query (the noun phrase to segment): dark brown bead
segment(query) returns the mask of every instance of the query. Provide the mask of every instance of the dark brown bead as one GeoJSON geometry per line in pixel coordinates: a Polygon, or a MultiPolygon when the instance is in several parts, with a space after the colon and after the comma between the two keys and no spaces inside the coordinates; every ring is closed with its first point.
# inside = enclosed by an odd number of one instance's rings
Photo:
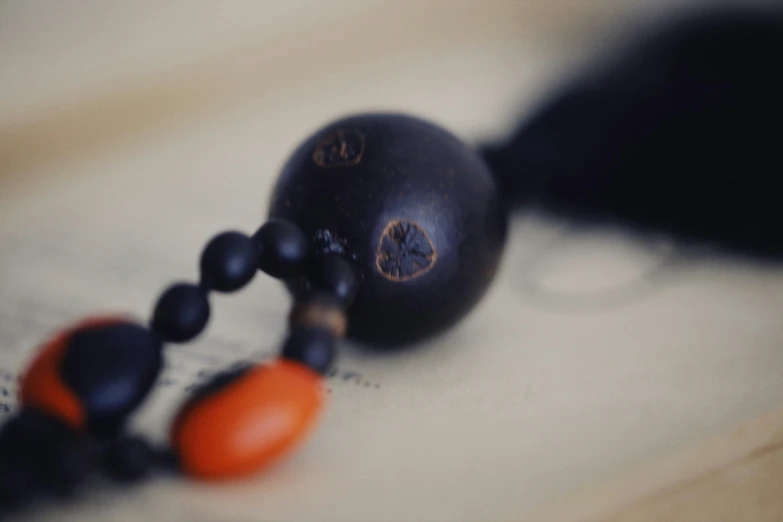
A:
{"type": "MultiPolygon", "coordinates": [[[[333,121],[302,141],[284,167],[271,197],[270,216],[295,223],[314,243],[316,257],[337,253],[354,262],[363,280],[348,310],[348,337],[367,345],[401,346],[441,333],[468,314],[485,294],[500,263],[507,232],[507,211],[496,180],[477,152],[443,128],[418,118],[397,114],[364,114],[333,121]]],[[[287,281],[289,287],[297,296],[306,282],[287,281]]]]}

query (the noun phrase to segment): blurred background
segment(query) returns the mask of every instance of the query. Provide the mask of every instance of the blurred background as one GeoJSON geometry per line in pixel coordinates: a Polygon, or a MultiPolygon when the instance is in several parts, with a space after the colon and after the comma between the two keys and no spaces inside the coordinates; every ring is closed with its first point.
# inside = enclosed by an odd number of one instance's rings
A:
{"type": "MultiPolygon", "coordinates": [[[[2,61],[0,88],[0,170],[5,188],[66,171],[75,174],[83,164],[122,148],[135,147],[154,136],[236,111],[257,110],[263,131],[276,137],[281,161],[290,145],[321,122],[350,111],[373,109],[399,109],[427,116],[471,138],[502,134],[525,105],[535,101],[575,61],[600,51],[611,38],[631,24],[649,24],[667,7],[667,1],[641,2],[616,0],[504,1],[389,1],[373,0],[257,2],[237,0],[219,4],[202,0],[155,2],[60,2],[53,0],[34,2],[7,0],[0,4],[0,45],[2,61]]],[[[231,141],[236,130],[226,127],[218,138],[231,141]]]]}

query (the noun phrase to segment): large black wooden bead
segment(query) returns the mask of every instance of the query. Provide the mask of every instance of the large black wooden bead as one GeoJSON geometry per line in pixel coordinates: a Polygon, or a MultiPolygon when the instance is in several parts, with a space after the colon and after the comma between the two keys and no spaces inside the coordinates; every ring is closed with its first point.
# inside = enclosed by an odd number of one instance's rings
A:
{"type": "Polygon", "coordinates": [[[322,328],[303,328],[293,328],[285,342],[282,352],[282,358],[300,363],[321,374],[325,374],[330,370],[335,358],[335,341],[330,331],[322,328]]]}
{"type": "Polygon", "coordinates": [[[330,293],[337,297],[344,307],[349,307],[359,290],[361,275],[355,264],[342,256],[335,254],[330,254],[316,260],[310,270],[310,280],[313,287],[330,293]]]}
{"type": "Polygon", "coordinates": [[[228,231],[219,234],[212,238],[203,251],[200,260],[200,266],[202,286],[223,292],[232,292],[241,288],[251,281],[257,270],[256,248],[252,239],[247,235],[237,231],[228,231]]]}
{"type": "Polygon", "coordinates": [[[158,460],[158,455],[154,448],[144,439],[138,436],[125,435],[113,440],[103,456],[103,467],[106,473],[115,480],[125,482],[138,481],[149,474],[158,460]]]}
{"type": "MultiPolygon", "coordinates": [[[[294,222],[312,242],[318,255],[337,252],[356,262],[363,279],[352,305],[348,309],[348,338],[366,346],[407,347],[443,332],[471,312],[488,290],[501,261],[507,230],[507,211],[500,186],[480,155],[468,144],[436,124],[403,114],[378,113],[354,115],[334,120],[303,139],[285,163],[271,194],[268,217],[294,222]]],[[[296,297],[308,286],[297,280],[285,280],[286,285],[296,297]]]]}
{"type": "Polygon", "coordinates": [[[110,434],[121,428],[127,416],[143,402],[156,381],[162,367],[162,344],[159,338],[141,325],[130,322],[119,322],[76,331],[70,338],[61,363],[62,380],[80,400],[90,431],[99,434],[110,434]]]}
{"type": "Polygon", "coordinates": [[[175,283],[166,289],[158,300],[154,309],[151,325],[152,329],[165,341],[177,343],[190,341],[199,335],[207,325],[210,315],[210,307],[206,290],[196,285],[188,283],[175,283]]]}
{"type": "Polygon", "coordinates": [[[310,252],[310,245],[308,239],[298,227],[290,222],[278,219],[271,219],[262,225],[253,237],[256,246],[258,259],[258,268],[268,274],[276,278],[287,278],[301,274],[310,252]]]}

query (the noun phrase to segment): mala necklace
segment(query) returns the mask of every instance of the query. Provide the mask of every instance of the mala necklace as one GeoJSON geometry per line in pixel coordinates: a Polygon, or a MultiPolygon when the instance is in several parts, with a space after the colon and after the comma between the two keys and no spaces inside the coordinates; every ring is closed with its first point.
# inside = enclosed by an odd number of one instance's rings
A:
{"type": "Polygon", "coordinates": [[[344,336],[371,347],[390,348],[413,344],[443,332],[470,312],[489,288],[501,259],[506,238],[507,215],[497,183],[480,155],[446,130],[418,118],[397,114],[364,114],[333,121],[303,141],[286,163],[274,188],[267,220],[252,236],[232,229],[215,235],[201,251],[199,282],[175,282],[161,293],[146,324],[122,315],[99,315],[76,322],[46,340],[21,376],[19,396],[21,411],[5,424],[0,439],[2,460],[0,490],[9,503],[29,496],[35,476],[45,477],[49,490],[71,490],[86,479],[97,461],[117,480],[143,478],[157,460],[172,465],[183,474],[201,480],[227,480],[257,473],[295,449],[311,431],[324,404],[323,378],[335,360],[336,342],[344,336]],[[234,368],[215,377],[195,391],[181,406],[169,429],[169,450],[162,459],[143,438],[123,434],[127,419],[145,403],[162,370],[166,344],[191,342],[205,330],[211,314],[209,294],[237,292],[250,283],[259,270],[284,282],[292,297],[287,334],[278,356],[271,361],[234,368]]]}
{"type": "Polygon", "coordinates": [[[368,113],[335,121],[306,138],[288,159],[273,190],[266,222],[252,235],[230,230],[213,236],[201,253],[199,282],[177,282],[162,291],[146,323],[125,316],[91,317],[69,326],[44,342],[21,375],[20,409],[0,431],[0,505],[14,505],[40,491],[72,492],[98,464],[115,480],[141,479],[158,463],[199,480],[229,480],[256,473],[293,451],[313,429],[324,403],[322,379],[335,358],[336,342],[344,336],[364,345],[391,348],[414,345],[455,325],[476,306],[492,282],[506,242],[507,205],[535,207],[582,222],[609,220],[766,259],[783,259],[777,179],[783,168],[777,129],[783,117],[783,76],[773,74],[783,50],[783,10],[738,9],[691,17],[648,35],[582,81],[570,83],[500,143],[474,151],[444,129],[412,116],[368,113]],[[248,285],[259,270],[283,282],[292,296],[288,333],[277,357],[265,363],[234,368],[213,378],[184,401],[171,424],[168,451],[157,452],[142,438],[124,433],[127,419],[142,406],[162,370],[166,344],[185,343],[202,334],[210,318],[210,294],[236,292],[248,285]]]}

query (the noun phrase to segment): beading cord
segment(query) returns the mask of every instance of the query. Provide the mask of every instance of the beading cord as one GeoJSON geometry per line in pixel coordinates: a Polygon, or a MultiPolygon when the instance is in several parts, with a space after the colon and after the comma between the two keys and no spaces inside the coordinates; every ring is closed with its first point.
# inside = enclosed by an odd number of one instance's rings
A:
{"type": "Polygon", "coordinates": [[[125,316],[101,316],[86,318],[53,335],[41,348],[23,375],[20,388],[21,410],[5,423],[0,434],[0,498],[5,506],[16,506],[42,493],[72,494],[96,467],[115,480],[127,482],[144,479],[155,466],[174,466],[182,473],[202,479],[214,480],[251,474],[282,457],[307,435],[324,402],[322,379],[335,361],[335,341],[346,335],[347,321],[345,311],[357,293],[362,277],[353,262],[337,255],[314,256],[312,245],[300,228],[287,221],[271,217],[252,237],[233,229],[217,234],[205,245],[200,258],[200,280],[196,283],[177,281],[166,288],[157,299],[147,327],[125,316]],[[125,433],[125,423],[149,395],[162,369],[164,345],[191,342],[205,330],[211,314],[209,296],[211,292],[233,293],[247,286],[259,270],[277,279],[304,278],[306,290],[296,295],[289,316],[288,332],[278,357],[274,361],[236,367],[212,377],[185,400],[170,428],[171,449],[156,449],[140,435],[125,433]]]}

